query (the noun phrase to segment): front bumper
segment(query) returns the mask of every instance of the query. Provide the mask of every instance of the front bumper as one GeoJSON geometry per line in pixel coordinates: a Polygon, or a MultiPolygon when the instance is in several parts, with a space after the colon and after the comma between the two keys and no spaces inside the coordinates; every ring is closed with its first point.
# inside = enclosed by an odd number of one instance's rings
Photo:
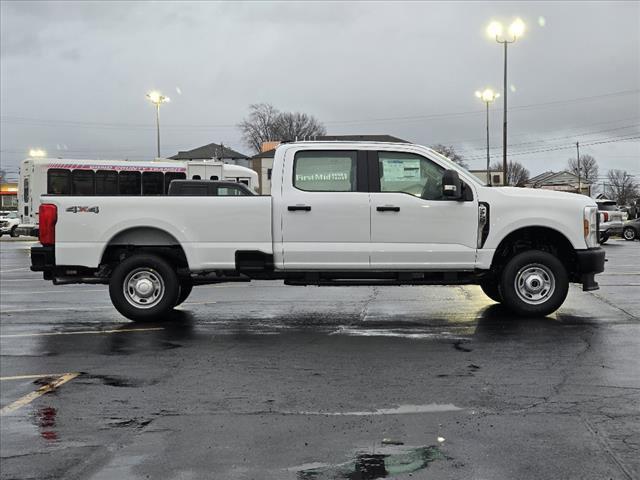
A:
{"type": "Polygon", "coordinates": [[[582,282],[584,291],[599,290],[599,286],[594,278],[595,274],[600,273],[604,271],[605,257],[605,250],[599,247],[593,249],[576,251],[578,271],[582,282]]]}

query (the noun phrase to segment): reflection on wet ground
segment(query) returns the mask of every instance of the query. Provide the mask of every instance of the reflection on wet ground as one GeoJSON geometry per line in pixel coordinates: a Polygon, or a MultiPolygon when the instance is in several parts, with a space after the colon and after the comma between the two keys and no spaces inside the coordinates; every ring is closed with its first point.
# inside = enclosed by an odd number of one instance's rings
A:
{"type": "Polygon", "coordinates": [[[370,480],[403,474],[409,474],[425,468],[433,461],[445,458],[437,446],[426,446],[414,447],[408,446],[382,446],[370,452],[357,452],[354,460],[334,465],[317,464],[312,466],[304,466],[298,470],[298,480],[338,480],[342,479],[353,480],[370,480]]]}

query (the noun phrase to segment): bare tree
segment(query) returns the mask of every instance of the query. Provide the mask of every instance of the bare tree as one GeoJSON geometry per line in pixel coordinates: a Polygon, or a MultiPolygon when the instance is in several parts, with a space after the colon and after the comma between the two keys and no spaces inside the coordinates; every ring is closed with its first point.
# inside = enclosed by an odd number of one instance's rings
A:
{"type": "Polygon", "coordinates": [[[242,133],[242,137],[246,144],[256,152],[260,152],[261,147],[264,142],[270,141],[293,140],[327,134],[324,126],[313,116],[298,112],[281,112],[270,104],[261,103],[250,105],[250,114],[238,125],[242,133]]]}
{"type": "Polygon", "coordinates": [[[587,154],[585,155],[580,155],[580,173],[578,170],[578,163],[576,158],[569,158],[567,166],[567,170],[575,175],[579,176],[585,183],[596,184],[598,176],[598,165],[596,159],[592,156],[587,154]]]}
{"type": "Polygon", "coordinates": [[[462,155],[455,151],[455,148],[450,145],[436,144],[429,147],[433,150],[437,152],[446,157],[452,161],[465,168],[469,167],[467,163],[462,156],[462,155]]]}
{"type": "MultiPolygon", "coordinates": [[[[530,179],[530,172],[519,162],[509,160],[507,167],[507,185],[522,187],[530,179]]],[[[490,171],[503,171],[503,166],[502,162],[496,161],[490,167],[490,171]]]]}
{"type": "Polygon", "coordinates": [[[276,125],[280,112],[270,104],[261,103],[250,105],[250,114],[238,126],[241,130],[243,139],[247,145],[256,152],[260,152],[262,143],[267,141],[278,140],[276,125]]]}
{"type": "Polygon", "coordinates": [[[640,186],[633,176],[629,175],[627,171],[613,169],[608,171],[607,176],[607,182],[605,185],[605,195],[609,198],[616,201],[620,206],[631,204],[637,200],[640,195],[640,186]]]}
{"type": "Polygon", "coordinates": [[[292,140],[310,138],[320,135],[325,135],[326,131],[323,125],[314,117],[304,113],[296,112],[283,112],[278,116],[276,124],[276,130],[279,135],[279,139],[286,140],[292,140]]]}

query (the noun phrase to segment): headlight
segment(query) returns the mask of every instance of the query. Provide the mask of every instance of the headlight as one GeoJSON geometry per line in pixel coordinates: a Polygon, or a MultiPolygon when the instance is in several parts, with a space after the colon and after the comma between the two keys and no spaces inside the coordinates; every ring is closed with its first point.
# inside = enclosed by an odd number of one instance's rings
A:
{"type": "Polygon", "coordinates": [[[597,221],[598,211],[597,206],[589,206],[584,208],[583,221],[583,229],[585,241],[588,248],[594,248],[598,247],[597,221]]]}

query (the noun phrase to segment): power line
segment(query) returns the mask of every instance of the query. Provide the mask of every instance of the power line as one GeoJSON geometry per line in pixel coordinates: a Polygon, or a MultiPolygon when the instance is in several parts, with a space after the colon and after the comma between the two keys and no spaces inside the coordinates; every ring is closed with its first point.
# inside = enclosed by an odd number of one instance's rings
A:
{"type": "MultiPolygon", "coordinates": [[[[141,124],[114,122],[110,123],[104,122],[91,122],[34,118],[3,115],[0,119],[0,122],[9,124],[43,126],[62,126],[86,128],[94,128],[117,129],[121,128],[136,129],[155,129],[152,124],[141,124]]],[[[333,120],[322,122],[327,125],[342,125],[364,123],[372,123],[392,121],[424,120],[482,114],[486,110],[472,110],[474,111],[452,112],[422,115],[390,117],[380,118],[344,120],[333,120]]],[[[605,98],[633,95],[640,93],[640,89],[635,89],[577,98],[537,103],[511,107],[509,111],[514,111],[568,104],[605,98]]],[[[162,128],[179,129],[203,129],[226,128],[237,128],[237,124],[165,124],[162,128]]]]}

